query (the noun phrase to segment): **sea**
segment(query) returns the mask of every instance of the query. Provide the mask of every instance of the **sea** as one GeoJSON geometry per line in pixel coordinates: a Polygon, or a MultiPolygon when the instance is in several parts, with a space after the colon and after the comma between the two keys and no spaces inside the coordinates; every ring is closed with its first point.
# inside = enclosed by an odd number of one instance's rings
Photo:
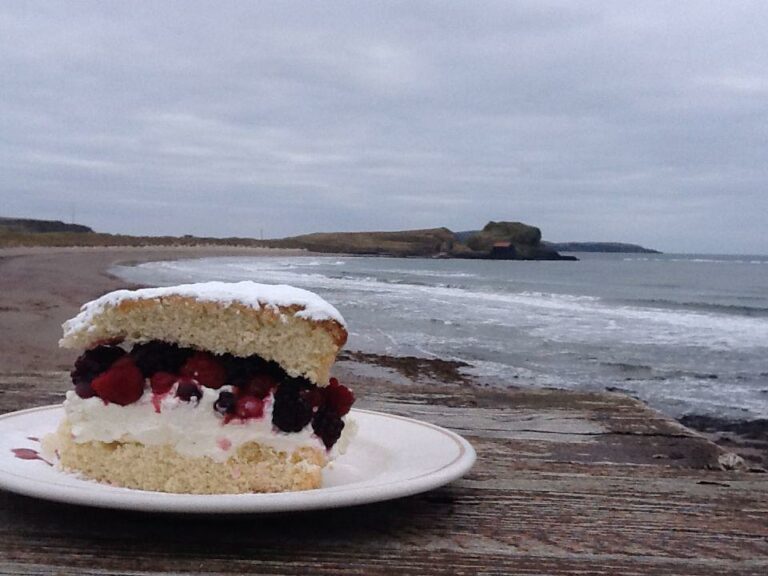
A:
{"type": "Polygon", "coordinates": [[[347,321],[350,333],[348,349],[392,355],[452,359],[470,364],[464,371],[489,385],[547,387],[583,390],[610,390],[626,392],[672,416],[700,415],[737,420],[768,418],[768,256],[744,256],[652,254],[577,254],[578,262],[549,262],[326,256],[208,258],[149,263],[118,267],[112,272],[129,281],[155,286],[212,280],[235,281],[244,280],[293,285],[317,292],[339,309],[347,321]]]}

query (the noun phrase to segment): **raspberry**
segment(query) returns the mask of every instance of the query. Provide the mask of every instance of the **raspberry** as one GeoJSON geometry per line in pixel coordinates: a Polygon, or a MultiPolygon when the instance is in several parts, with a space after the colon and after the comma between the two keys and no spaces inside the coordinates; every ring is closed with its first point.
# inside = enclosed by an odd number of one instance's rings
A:
{"type": "Polygon", "coordinates": [[[176,396],[182,400],[189,402],[194,397],[198,401],[203,395],[198,384],[195,380],[189,378],[185,378],[179,381],[176,391],[176,396]]]}
{"type": "Polygon", "coordinates": [[[272,418],[273,424],[279,429],[286,432],[300,432],[312,419],[313,412],[311,403],[306,397],[302,396],[301,392],[311,387],[310,382],[295,379],[285,381],[278,386],[274,394],[274,404],[272,418]]]}
{"type": "Polygon", "coordinates": [[[90,384],[93,379],[100,374],[106,371],[116,360],[125,355],[125,351],[121,348],[116,346],[98,346],[92,349],[87,350],[77,358],[73,369],[70,374],[73,383],[76,387],[81,384],[90,384]]]}
{"type": "Polygon", "coordinates": [[[145,376],[149,378],[153,373],[161,371],[173,373],[178,373],[180,368],[193,353],[194,351],[188,348],[181,348],[176,344],[155,340],[134,346],[130,353],[134,358],[136,364],[145,376]]]}
{"type": "Polygon", "coordinates": [[[105,372],[94,379],[91,384],[93,390],[102,400],[124,406],[135,402],[142,396],[144,388],[144,377],[130,356],[124,356],[119,359],[105,372]]]}
{"type": "Polygon", "coordinates": [[[337,416],[341,417],[348,413],[355,400],[354,394],[347,387],[340,384],[336,378],[330,378],[329,385],[325,390],[325,405],[328,409],[333,411],[337,416]]]}
{"type": "Polygon", "coordinates": [[[263,416],[263,408],[264,408],[262,400],[254,396],[242,396],[237,399],[236,410],[236,415],[243,419],[252,418],[259,418],[263,416]]]}
{"type": "Polygon", "coordinates": [[[181,375],[194,378],[200,384],[209,388],[216,389],[220,388],[225,384],[226,376],[226,371],[222,363],[211,353],[198,351],[191,357],[186,362],[181,368],[180,373],[181,375]]]}
{"type": "Polygon", "coordinates": [[[303,390],[301,394],[310,404],[315,411],[323,406],[325,402],[325,396],[323,392],[320,388],[314,387],[307,390],[303,390]]]}
{"type": "Polygon", "coordinates": [[[336,443],[340,436],[345,424],[335,413],[327,409],[322,409],[316,413],[312,421],[312,428],[316,435],[319,436],[328,450],[336,443]]]}
{"type": "Polygon", "coordinates": [[[237,401],[236,396],[231,392],[225,391],[220,393],[218,398],[214,404],[214,409],[219,413],[223,415],[230,415],[236,413],[237,401]]]}
{"type": "Polygon", "coordinates": [[[168,372],[164,372],[155,372],[150,378],[150,385],[154,394],[164,394],[170,391],[173,385],[179,380],[179,376],[168,372]]]}

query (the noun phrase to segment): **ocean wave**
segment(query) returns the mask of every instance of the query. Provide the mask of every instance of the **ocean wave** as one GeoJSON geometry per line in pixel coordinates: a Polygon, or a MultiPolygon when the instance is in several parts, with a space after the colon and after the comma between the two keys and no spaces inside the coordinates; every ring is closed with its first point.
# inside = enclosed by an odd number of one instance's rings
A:
{"type": "Polygon", "coordinates": [[[598,297],[585,295],[576,295],[557,293],[551,293],[536,291],[524,291],[519,292],[520,296],[545,299],[550,300],[558,300],[566,302],[597,302],[602,299],[598,297]]]}
{"type": "Polygon", "coordinates": [[[655,299],[641,299],[635,300],[632,302],[645,306],[659,307],[666,308],[676,308],[706,312],[710,312],[749,316],[768,316],[768,307],[743,305],[739,304],[722,304],[703,302],[678,301],[669,299],[653,298],[655,299]]]}
{"type": "Polygon", "coordinates": [[[160,268],[167,274],[171,269],[186,278],[235,280],[252,279],[264,282],[292,284],[313,290],[337,295],[336,305],[343,311],[345,302],[359,300],[354,293],[366,294],[365,303],[374,321],[377,309],[385,313],[381,305],[396,303],[401,310],[407,310],[413,321],[426,315],[433,317],[442,316],[468,324],[503,327],[524,326],[531,336],[559,343],[607,343],[698,346],[720,350],[768,347],[768,326],[761,314],[730,315],[707,310],[655,305],[625,305],[609,302],[597,297],[538,291],[506,292],[488,287],[442,286],[419,281],[394,280],[373,275],[366,269],[364,275],[345,272],[337,275],[285,269],[286,260],[270,259],[240,261],[236,267],[221,259],[204,260],[142,265],[148,272],[160,268]]]}
{"type": "Polygon", "coordinates": [[[624,362],[607,361],[599,363],[601,365],[612,369],[616,369],[621,372],[632,373],[649,373],[653,372],[653,368],[649,365],[641,364],[633,364],[624,362]]]}
{"type": "Polygon", "coordinates": [[[673,263],[716,264],[736,264],[759,265],[764,265],[768,264],[768,258],[758,257],[760,258],[746,257],[741,258],[725,257],[629,257],[625,257],[621,259],[626,262],[669,262],[673,263]]]}
{"type": "Polygon", "coordinates": [[[425,270],[423,269],[413,270],[393,268],[395,269],[380,269],[379,272],[390,274],[400,274],[412,276],[420,276],[436,278],[475,278],[479,275],[472,273],[461,272],[439,271],[425,270]]]}
{"type": "MultiPolygon", "coordinates": [[[[733,269],[712,266],[726,276],[728,289],[719,294],[726,303],[692,302],[662,275],[642,277],[642,282],[656,282],[653,289],[637,284],[634,295],[659,297],[621,300],[578,294],[583,288],[591,294],[602,294],[600,283],[610,279],[615,259],[592,277],[594,291],[578,277],[571,283],[556,275],[541,280],[541,267],[517,270],[505,278],[497,267],[473,280],[476,263],[448,263],[446,273],[423,274],[424,263],[404,261],[389,271],[378,259],[305,258],[207,259],[143,264],[137,268],[122,268],[118,273],[126,279],[146,283],[172,283],[213,279],[235,281],[245,279],[278,284],[291,284],[316,291],[338,307],[351,324],[350,347],[397,355],[419,355],[461,359],[473,365],[468,371],[485,381],[501,386],[517,385],[593,390],[617,387],[673,414],[693,410],[703,414],[745,410],[754,416],[768,412],[765,390],[768,386],[763,358],[768,356],[768,308],[761,306],[760,284],[750,284],[739,290],[738,275],[731,281],[733,269]],[[568,290],[570,286],[576,294],[559,293],[549,288],[568,290]]],[[[750,279],[764,273],[756,269],[748,269],[750,279]]],[[[702,275],[701,268],[696,268],[696,282],[702,275]]]]}

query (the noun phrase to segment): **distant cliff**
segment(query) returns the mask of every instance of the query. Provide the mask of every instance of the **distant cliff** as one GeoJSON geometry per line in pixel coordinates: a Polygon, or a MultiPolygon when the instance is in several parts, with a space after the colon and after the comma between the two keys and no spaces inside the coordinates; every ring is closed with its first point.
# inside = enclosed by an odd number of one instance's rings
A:
{"type": "Polygon", "coordinates": [[[9,232],[22,233],[59,233],[63,232],[74,233],[93,233],[92,229],[86,226],[77,224],[68,224],[61,221],[30,219],[0,217],[0,230],[9,232]]]}
{"type": "Polygon", "coordinates": [[[550,247],[554,250],[568,252],[592,252],[615,253],[638,253],[661,254],[661,252],[653,249],[646,248],[636,244],[612,242],[566,242],[560,243],[544,242],[545,245],[550,247]]]}
{"type": "Polygon", "coordinates": [[[370,255],[517,260],[577,260],[572,256],[562,256],[555,250],[541,243],[541,229],[518,222],[490,222],[480,231],[457,234],[446,228],[384,232],[362,232],[318,233],[266,241],[267,245],[276,247],[301,248],[318,252],[370,255]]]}
{"type": "Polygon", "coordinates": [[[482,230],[475,233],[463,233],[457,237],[464,239],[467,251],[455,251],[455,257],[525,260],[577,260],[572,256],[562,256],[557,251],[541,241],[541,229],[519,222],[498,222],[490,221],[482,230]]]}

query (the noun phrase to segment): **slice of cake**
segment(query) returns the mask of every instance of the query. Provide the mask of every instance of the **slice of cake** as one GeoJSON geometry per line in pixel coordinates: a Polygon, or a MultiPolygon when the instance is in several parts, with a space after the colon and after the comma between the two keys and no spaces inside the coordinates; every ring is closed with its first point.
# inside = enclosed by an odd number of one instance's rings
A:
{"type": "Polygon", "coordinates": [[[61,467],[96,480],[129,488],[181,493],[238,493],[300,490],[320,487],[322,467],[344,450],[355,425],[347,416],[355,396],[328,373],[347,337],[344,320],[336,309],[315,294],[298,288],[245,282],[233,283],[210,282],[170,287],[115,291],[84,305],[78,315],[64,324],[63,347],[84,349],[71,373],[74,389],[66,394],[65,417],[56,433],[45,439],[44,448],[57,451],[61,467]]]}

